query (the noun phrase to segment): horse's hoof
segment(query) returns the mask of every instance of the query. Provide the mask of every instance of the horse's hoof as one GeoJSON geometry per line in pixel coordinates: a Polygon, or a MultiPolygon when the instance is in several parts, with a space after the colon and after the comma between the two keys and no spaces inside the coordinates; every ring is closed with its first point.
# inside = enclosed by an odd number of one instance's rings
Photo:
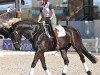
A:
{"type": "Polygon", "coordinates": [[[67,75],[64,73],[62,73],[62,75],[67,75]]]}
{"type": "Polygon", "coordinates": [[[88,70],[87,75],[92,75],[91,71],[89,71],[88,70]]]}

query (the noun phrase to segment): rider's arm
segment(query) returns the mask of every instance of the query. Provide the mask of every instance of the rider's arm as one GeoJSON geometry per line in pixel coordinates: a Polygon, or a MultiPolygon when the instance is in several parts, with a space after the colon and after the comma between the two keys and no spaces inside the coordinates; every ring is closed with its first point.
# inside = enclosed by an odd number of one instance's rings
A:
{"type": "Polygon", "coordinates": [[[55,15],[55,11],[53,6],[52,5],[51,3],[49,6],[49,8],[51,13],[50,20],[52,20],[52,19],[55,15]]]}
{"type": "Polygon", "coordinates": [[[52,20],[52,19],[55,15],[55,10],[53,9],[51,9],[51,13],[50,20],[52,20]]]}
{"type": "Polygon", "coordinates": [[[40,22],[42,18],[42,14],[40,13],[38,18],[38,22],[40,22]]]}
{"type": "Polygon", "coordinates": [[[40,8],[40,14],[39,15],[37,23],[38,22],[39,23],[41,21],[43,13],[42,12],[42,8],[40,8]]]}

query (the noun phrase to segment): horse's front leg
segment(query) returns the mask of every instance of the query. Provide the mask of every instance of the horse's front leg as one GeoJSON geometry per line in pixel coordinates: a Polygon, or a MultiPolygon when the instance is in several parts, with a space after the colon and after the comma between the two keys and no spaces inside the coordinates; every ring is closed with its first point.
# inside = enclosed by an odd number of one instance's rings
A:
{"type": "Polygon", "coordinates": [[[30,74],[28,75],[34,75],[34,69],[36,65],[36,64],[40,58],[42,54],[42,51],[37,51],[35,54],[33,61],[31,65],[31,67],[30,74]]]}
{"type": "Polygon", "coordinates": [[[51,75],[51,74],[47,68],[46,65],[45,61],[44,52],[41,57],[40,58],[40,59],[42,66],[46,73],[46,75],[51,75]]]}
{"type": "Polygon", "coordinates": [[[21,44],[18,42],[13,43],[14,46],[16,51],[20,51],[21,49],[21,44]]]}
{"type": "Polygon", "coordinates": [[[18,33],[20,32],[14,31],[10,36],[11,39],[15,48],[15,50],[20,51],[21,49],[21,42],[22,34],[18,33]]]}

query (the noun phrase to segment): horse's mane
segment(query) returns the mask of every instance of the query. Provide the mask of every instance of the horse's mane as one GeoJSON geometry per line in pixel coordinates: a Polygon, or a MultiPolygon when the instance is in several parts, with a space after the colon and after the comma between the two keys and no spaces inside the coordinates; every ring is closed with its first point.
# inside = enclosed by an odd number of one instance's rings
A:
{"type": "Polygon", "coordinates": [[[21,21],[20,21],[14,24],[13,26],[17,27],[15,26],[20,27],[24,27],[25,28],[26,27],[27,28],[39,26],[41,25],[33,20],[23,20],[21,21]]]}
{"type": "Polygon", "coordinates": [[[39,25],[39,23],[38,23],[33,20],[21,20],[23,21],[19,21],[18,23],[23,24],[34,25],[39,25]]]}
{"type": "Polygon", "coordinates": [[[9,37],[10,33],[11,33],[15,30],[17,29],[20,30],[24,29],[22,30],[26,29],[24,30],[29,29],[30,30],[31,29],[36,31],[42,28],[44,26],[40,25],[38,24],[40,23],[38,23],[33,20],[24,20],[20,21],[12,25],[12,27],[8,29],[6,28],[2,28],[4,27],[0,28],[0,34],[4,35],[5,37],[9,37]]]}
{"type": "Polygon", "coordinates": [[[15,24],[14,26],[16,27],[13,29],[18,30],[22,30],[20,31],[26,30],[30,30],[37,31],[44,28],[43,27],[43,26],[33,20],[24,20],[20,21],[16,23],[15,24]]]}

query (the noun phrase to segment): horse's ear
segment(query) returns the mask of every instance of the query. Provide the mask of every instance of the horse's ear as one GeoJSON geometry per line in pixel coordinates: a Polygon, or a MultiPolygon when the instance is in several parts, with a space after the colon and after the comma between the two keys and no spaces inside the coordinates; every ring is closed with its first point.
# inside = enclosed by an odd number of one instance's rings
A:
{"type": "Polygon", "coordinates": [[[25,5],[25,1],[23,0],[21,0],[21,4],[24,5],[25,5]]]}

